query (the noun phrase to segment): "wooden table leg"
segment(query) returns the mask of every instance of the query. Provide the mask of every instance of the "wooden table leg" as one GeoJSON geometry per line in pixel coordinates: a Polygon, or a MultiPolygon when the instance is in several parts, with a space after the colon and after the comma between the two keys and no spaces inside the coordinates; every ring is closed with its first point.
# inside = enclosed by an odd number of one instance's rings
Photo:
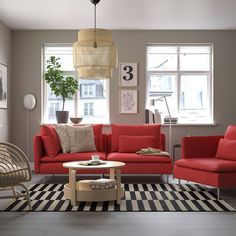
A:
{"type": "Polygon", "coordinates": [[[71,205],[76,206],[77,200],[77,196],[76,192],[77,194],[76,187],[76,170],[70,169],[69,170],[69,184],[71,192],[71,205]]]}
{"type": "Polygon", "coordinates": [[[120,205],[121,201],[121,172],[120,168],[117,168],[116,171],[116,175],[117,189],[116,203],[120,205]]]}
{"type": "Polygon", "coordinates": [[[115,169],[114,168],[110,168],[110,179],[115,179],[115,169]]]}

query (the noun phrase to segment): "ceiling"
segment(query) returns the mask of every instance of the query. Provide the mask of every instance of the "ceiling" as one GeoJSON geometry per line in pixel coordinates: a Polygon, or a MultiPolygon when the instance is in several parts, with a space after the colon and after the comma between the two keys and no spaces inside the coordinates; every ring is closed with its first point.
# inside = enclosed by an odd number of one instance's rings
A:
{"type": "MultiPolygon", "coordinates": [[[[114,29],[205,29],[236,29],[236,0],[101,0],[97,7],[97,26],[101,28],[114,29]]],[[[0,20],[12,29],[74,29],[89,28],[93,27],[94,21],[94,8],[90,0],[24,0],[0,0],[0,20]]]]}

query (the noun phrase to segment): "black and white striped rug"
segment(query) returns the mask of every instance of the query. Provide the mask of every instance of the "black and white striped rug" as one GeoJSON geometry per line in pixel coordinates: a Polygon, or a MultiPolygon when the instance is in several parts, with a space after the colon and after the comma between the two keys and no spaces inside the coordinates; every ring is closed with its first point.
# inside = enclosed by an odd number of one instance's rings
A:
{"type": "MultiPolygon", "coordinates": [[[[115,201],[95,202],[90,203],[88,202],[80,202],[78,206],[71,206],[69,200],[64,199],[63,184],[34,184],[29,188],[32,206],[33,211],[54,211],[58,212],[69,211],[90,212],[94,211],[97,212],[104,211],[131,212],[133,211],[148,212],[152,211],[157,212],[170,212],[181,211],[185,212],[192,211],[200,212],[207,211],[236,211],[232,207],[223,200],[217,200],[216,195],[213,191],[199,185],[186,184],[179,188],[178,185],[172,184],[125,184],[125,195],[120,205],[115,204],[115,201]]],[[[0,209],[0,211],[28,211],[27,200],[20,198],[17,200],[11,200],[0,209]]]]}

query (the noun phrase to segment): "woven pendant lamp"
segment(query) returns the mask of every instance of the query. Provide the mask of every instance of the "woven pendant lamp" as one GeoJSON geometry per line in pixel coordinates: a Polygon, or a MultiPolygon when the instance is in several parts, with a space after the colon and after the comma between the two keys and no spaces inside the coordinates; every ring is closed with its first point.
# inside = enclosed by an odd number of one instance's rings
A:
{"type": "Polygon", "coordinates": [[[96,4],[101,0],[91,0],[95,7],[95,25],[94,29],[83,29],[78,32],[78,41],[73,44],[73,59],[74,67],[78,72],[79,77],[82,77],[88,79],[101,79],[108,78],[108,79],[112,78],[112,69],[117,67],[118,61],[118,57],[117,48],[115,44],[112,40],[112,36],[110,31],[105,29],[96,29],[96,4]]]}

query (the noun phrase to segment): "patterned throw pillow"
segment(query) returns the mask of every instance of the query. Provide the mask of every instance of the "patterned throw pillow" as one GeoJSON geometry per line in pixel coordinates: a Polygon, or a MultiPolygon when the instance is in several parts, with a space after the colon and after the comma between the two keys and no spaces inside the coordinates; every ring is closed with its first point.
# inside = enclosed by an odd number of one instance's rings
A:
{"type": "Polygon", "coordinates": [[[80,152],[85,152],[96,151],[96,147],[94,142],[94,138],[93,127],[90,125],[87,125],[83,126],[79,126],[75,127],[71,126],[67,126],[67,130],[69,135],[70,145],[70,149],[71,153],[80,152]]]}
{"type": "Polygon", "coordinates": [[[55,129],[59,137],[59,139],[61,144],[62,152],[65,153],[69,153],[70,151],[70,138],[67,130],[67,126],[65,125],[55,125],[55,129]]]}

